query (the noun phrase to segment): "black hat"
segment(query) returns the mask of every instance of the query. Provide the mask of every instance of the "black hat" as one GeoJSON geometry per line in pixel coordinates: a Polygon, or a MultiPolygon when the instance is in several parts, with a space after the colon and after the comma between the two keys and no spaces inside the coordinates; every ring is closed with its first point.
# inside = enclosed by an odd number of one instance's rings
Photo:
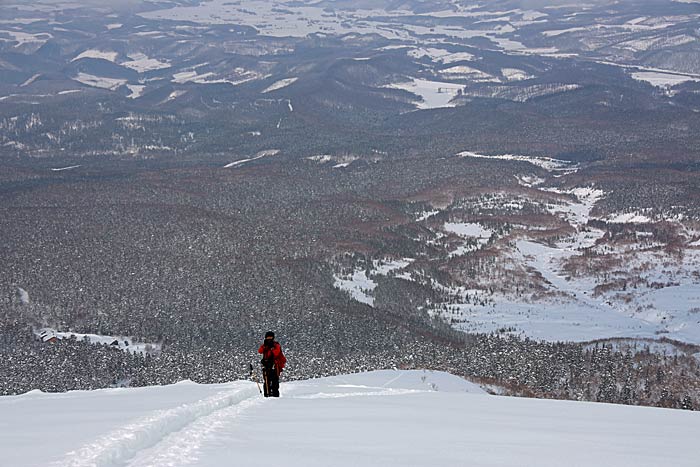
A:
{"type": "Polygon", "coordinates": [[[275,336],[274,332],[270,331],[268,331],[267,333],[266,331],[265,338],[271,337],[272,338],[276,337],[275,336]]]}

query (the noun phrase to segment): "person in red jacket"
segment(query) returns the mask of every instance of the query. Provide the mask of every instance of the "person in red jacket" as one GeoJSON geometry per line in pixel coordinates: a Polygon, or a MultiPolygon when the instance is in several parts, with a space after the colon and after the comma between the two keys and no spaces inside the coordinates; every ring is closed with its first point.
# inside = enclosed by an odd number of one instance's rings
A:
{"type": "Polygon", "coordinates": [[[265,335],[265,339],[258,351],[263,357],[261,361],[263,369],[264,385],[264,397],[279,397],[279,376],[286,363],[286,359],[279,343],[275,341],[275,337],[274,332],[268,331],[265,335]]]}

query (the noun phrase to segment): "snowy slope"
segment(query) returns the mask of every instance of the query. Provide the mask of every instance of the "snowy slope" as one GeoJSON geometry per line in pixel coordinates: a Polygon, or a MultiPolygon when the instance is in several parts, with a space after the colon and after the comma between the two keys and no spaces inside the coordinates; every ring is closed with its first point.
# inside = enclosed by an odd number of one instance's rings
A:
{"type": "Polygon", "coordinates": [[[488,396],[478,386],[446,373],[417,371],[383,371],[282,384],[282,399],[262,399],[254,383],[242,381],[216,385],[200,385],[188,382],[162,387],[81,391],[59,394],[31,393],[0,398],[0,459],[3,466],[99,466],[258,465],[263,457],[266,464],[290,466],[431,466],[435,465],[568,466],[696,466],[700,448],[695,441],[700,419],[699,413],[661,409],[488,396]]]}

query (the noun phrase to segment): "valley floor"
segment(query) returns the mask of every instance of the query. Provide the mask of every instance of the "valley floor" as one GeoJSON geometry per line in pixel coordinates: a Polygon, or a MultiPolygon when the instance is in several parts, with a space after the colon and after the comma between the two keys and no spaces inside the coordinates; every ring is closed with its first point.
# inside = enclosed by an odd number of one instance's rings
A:
{"type": "Polygon", "coordinates": [[[209,386],[186,382],[169,386],[46,394],[38,392],[0,398],[0,461],[7,466],[213,466],[266,464],[284,466],[421,466],[444,465],[494,466],[695,466],[700,453],[696,440],[700,417],[698,412],[589,403],[489,396],[478,386],[446,373],[418,371],[380,371],[282,384],[281,399],[263,399],[254,383],[243,381],[209,386]]]}

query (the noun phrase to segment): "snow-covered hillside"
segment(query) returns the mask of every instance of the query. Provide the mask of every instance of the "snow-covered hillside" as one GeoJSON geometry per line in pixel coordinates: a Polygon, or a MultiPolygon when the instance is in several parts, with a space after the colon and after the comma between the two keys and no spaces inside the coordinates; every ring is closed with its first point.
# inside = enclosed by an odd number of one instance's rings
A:
{"type": "Polygon", "coordinates": [[[171,386],[130,389],[112,389],[51,394],[37,392],[0,398],[0,464],[10,466],[170,466],[187,465],[210,466],[264,464],[286,466],[432,466],[436,465],[563,466],[696,466],[700,448],[695,441],[700,414],[693,412],[602,404],[511,398],[488,395],[478,386],[446,373],[418,371],[379,371],[283,384],[281,399],[263,399],[254,383],[242,381],[216,385],[200,385],[185,381],[171,386]]]}

